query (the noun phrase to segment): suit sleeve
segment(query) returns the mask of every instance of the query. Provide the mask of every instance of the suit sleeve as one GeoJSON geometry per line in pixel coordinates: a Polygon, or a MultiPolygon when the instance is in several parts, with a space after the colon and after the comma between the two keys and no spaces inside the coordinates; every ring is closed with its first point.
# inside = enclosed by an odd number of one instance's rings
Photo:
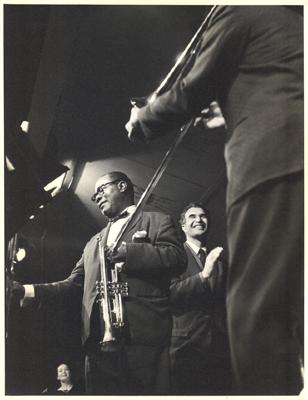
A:
{"type": "Polygon", "coordinates": [[[144,273],[164,270],[168,270],[173,273],[181,273],[186,268],[186,254],[180,241],[174,225],[170,216],[160,214],[155,221],[150,222],[157,228],[156,232],[151,234],[149,243],[127,243],[127,255],[125,267],[126,272],[143,271],[144,273]]]}
{"type": "Polygon", "coordinates": [[[170,287],[170,295],[172,306],[181,306],[198,304],[202,298],[202,302],[207,301],[219,300],[223,302],[225,298],[225,273],[224,273],[222,264],[219,260],[215,266],[212,274],[209,278],[203,279],[200,277],[200,273],[198,273],[188,276],[183,275],[172,280],[170,287]]]}
{"type": "Polygon", "coordinates": [[[47,299],[49,300],[56,299],[63,296],[70,295],[78,294],[82,292],[83,288],[84,277],[84,273],[83,254],[81,258],[77,263],[75,267],[68,278],[62,281],[55,282],[51,283],[39,284],[34,284],[35,296],[38,300],[42,300],[47,299]]]}
{"type": "Polygon", "coordinates": [[[200,272],[190,276],[185,277],[181,276],[173,279],[170,286],[170,300],[172,305],[175,306],[193,305],[199,303],[201,296],[204,300],[204,297],[208,297],[210,299],[212,295],[212,288],[210,284],[209,279],[202,280],[200,276],[200,272]]]}
{"type": "Polygon", "coordinates": [[[213,100],[219,98],[220,93],[226,90],[233,77],[241,59],[249,33],[248,19],[245,12],[245,7],[226,7],[218,6],[209,21],[209,25],[202,38],[201,46],[193,67],[183,79],[178,81],[170,90],[160,96],[153,102],[139,110],[139,126],[148,140],[164,132],[179,127],[194,117],[213,100]]]}

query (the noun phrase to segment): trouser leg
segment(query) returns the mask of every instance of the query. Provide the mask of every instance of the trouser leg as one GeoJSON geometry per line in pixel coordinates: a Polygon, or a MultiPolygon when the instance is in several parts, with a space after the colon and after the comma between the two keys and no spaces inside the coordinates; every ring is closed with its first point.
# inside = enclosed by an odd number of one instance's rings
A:
{"type": "Polygon", "coordinates": [[[304,283],[303,272],[303,173],[290,175],[264,184],[252,191],[231,207],[228,214],[228,242],[230,257],[230,266],[227,304],[228,324],[233,370],[238,389],[242,394],[296,394],[301,390],[302,384],[300,365],[303,354],[303,306],[304,302],[303,287],[304,283]]]}
{"type": "Polygon", "coordinates": [[[169,351],[168,347],[156,347],[137,345],[130,345],[124,347],[121,351],[109,353],[100,351],[96,349],[92,351],[88,350],[85,359],[85,372],[86,390],[87,394],[116,395],[149,395],[168,394],[170,389],[169,364],[169,351]]]}
{"type": "Polygon", "coordinates": [[[114,395],[118,395],[125,394],[126,387],[125,383],[127,376],[124,369],[125,367],[123,352],[102,352],[98,351],[88,351],[85,357],[85,374],[86,392],[87,394],[114,395]]]}

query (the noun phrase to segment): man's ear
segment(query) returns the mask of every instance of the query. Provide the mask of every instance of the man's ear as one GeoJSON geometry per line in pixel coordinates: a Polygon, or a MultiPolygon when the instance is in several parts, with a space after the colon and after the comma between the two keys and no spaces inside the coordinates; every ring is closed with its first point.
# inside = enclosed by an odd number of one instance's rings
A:
{"type": "Polygon", "coordinates": [[[119,181],[117,185],[120,192],[125,192],[128,186],[126,182],[124,181],[119,181]]]}
{"type": "Polygon", "coordinates": [[[183,232],[186,233],[187,231],[187,230],[184,222],[181,226],[183,232]]]}

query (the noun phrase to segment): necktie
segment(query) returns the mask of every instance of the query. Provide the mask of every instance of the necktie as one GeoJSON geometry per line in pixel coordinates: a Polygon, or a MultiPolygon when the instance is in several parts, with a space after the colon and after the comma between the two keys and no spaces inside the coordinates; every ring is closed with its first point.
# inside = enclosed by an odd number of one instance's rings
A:
{"type": "Polygon", "coordinates": [[[206,256],[206,252],[201,248],[200,247],[198,254],[198,256],[202,264],[203,267],[205,264],[206,256]]]}

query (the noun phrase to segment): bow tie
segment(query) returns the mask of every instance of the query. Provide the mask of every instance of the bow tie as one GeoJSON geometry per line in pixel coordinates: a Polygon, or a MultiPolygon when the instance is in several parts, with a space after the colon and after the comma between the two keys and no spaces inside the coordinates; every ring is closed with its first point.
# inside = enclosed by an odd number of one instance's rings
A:
{"type": "Polygon", "coordinates": [[[129,215],[128,211],[126,211],[128,210],[124,211],[117,216],[113,217],[115,218],[111,218],[110,217],[109,222],[113,223],[120,219],[125,218],[129,215]]]}

